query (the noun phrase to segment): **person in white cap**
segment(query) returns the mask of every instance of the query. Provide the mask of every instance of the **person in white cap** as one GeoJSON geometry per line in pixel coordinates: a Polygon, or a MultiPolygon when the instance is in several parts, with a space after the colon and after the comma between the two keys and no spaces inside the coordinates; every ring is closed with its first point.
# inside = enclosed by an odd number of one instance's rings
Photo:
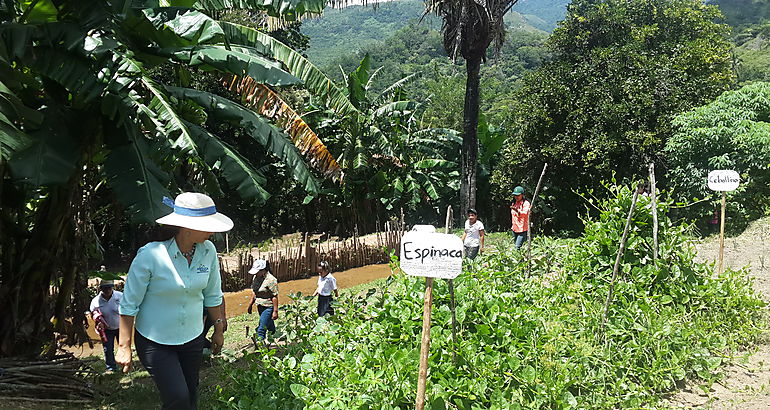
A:
{"type": "Polygon", "coordinates": [[[111,280],[100,280],[99,287],[100,292],[92,299],[89,310],[94,319],[97,332],[104,333],[102,340],[106,367],[108,373],[114,372],[117,368],[114,353],[114,346],[116,338],[119,343],[119,325],[120,321],[119,308],[120,302],[122,298],[122,292],[114,290],[114,282],[111,280]],[[102,320],[96,320],[97,316],[101,316],[102,320]]]}
{"type": "Polygon", "coordinates": [[[173,201],[165,197],[163,203],[172,208],[172,213],[157,220],[161,224],[179,228],[169,240],[151,242],[140,248],[128,271],[120,307],[120,339],[116,360],[126,373],[132,369],[131,344],[134,337],[137,355],[154,380],[163,403],[162,409],[197,409],[198,375],[202,359],[203,343],[201,312],[204,306],[213,321],[215,330],[212,336],[212,351],[216,354],[221,350],[224,340],[224,316],[221,308],[223,298],[217,253],[213,243],[207,239],[215,232],[226,232],[234,226],[232,220],[218,212],[212,199],[206,195],[198,193],[181,193],[173,201]]]}
{"type": "Polygon", "coordinates": [[[265,340],[268,330],[272,333],[276,331],[274,322],[278,317],[278,282],[276,277],[271,274],[269,263],[265,260],[259,259],[254,261],[249,273],[255,276],[252,285],[253,294],[249,305],[247,309],[248,314],[252,313],[253,304],[256,304],[260,316],[257,334],[261,340],[265,340]]]}

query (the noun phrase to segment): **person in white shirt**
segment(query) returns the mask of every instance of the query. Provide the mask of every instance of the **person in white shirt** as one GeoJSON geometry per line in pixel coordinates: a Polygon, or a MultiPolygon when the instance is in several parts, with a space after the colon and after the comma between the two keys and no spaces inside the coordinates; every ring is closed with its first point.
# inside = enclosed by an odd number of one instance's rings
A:
{"type": "Polygon", "coordinates": [[[99,333],[103,330],[107,340],[103,342],[103,346],[106,368],[107,372],[114,372],[117,368],[117,364],[115,360],[114,351],[115,341],[119,339],[119,325],[120,321],[119,306],[123,295],[122,292],[113,290],[114,282],[110,280],[102,280],[99,287],[100,292],[92,299],[89,310],[95,321],[96,328],[99,333]],[[103,320],[97,320],[100,314],[103,320]]]}
{"type": "Polygon", "coordinates": [[[334,315],[334,311],[332,305],[331,306],[332,300],[331,294],[334,293],[335,297],[339,298],[336,280],[329,271],[329,265],[327,261],[322,261],[318,264],[317,271],[319,275],[317,288],[312,297],[318,296],[318,302],[317,313],[319,317],[323,316],[327,314],[334,315]]]}
{"type": "Polygon", "coordinates": [[[477,213],[475,209],[469,209],[467,213],[468,214],[468,218],[465,223],[465,229],[462,238],[466,257],[473,260],[481,251],[483,253],[485,232],[483,223],[477,218],[477,213]]]}

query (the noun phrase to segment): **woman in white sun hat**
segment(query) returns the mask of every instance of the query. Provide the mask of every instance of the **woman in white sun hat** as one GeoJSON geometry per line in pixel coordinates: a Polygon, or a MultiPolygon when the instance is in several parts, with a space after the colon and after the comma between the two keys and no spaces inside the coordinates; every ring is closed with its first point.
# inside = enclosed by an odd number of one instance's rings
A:
{"type": "Polygon", "coordinates": [[[172,213],[157,220],[160,224],[177,227],[176,233],[168,240],[151,242],[140,248],[129,269],[120,308],[120,341],[116,360],[126,373],[132,368],[131,345],[133,335],[138,358],[153,378],[163,402],[163,409],[196,409],[198,378],[204,341],[201,313],[205,306],[216,330],[212,336],[212,351],[217,354],[223,345],[224,317],[222,310],[223,296],[216,249],[208,239],[215,232],[226,232],[234,226],[231,219],[219,213],[210,197],[199,193],[181,193],[173,201],[165,197],[163,203],[172,208],[172,213]]]}

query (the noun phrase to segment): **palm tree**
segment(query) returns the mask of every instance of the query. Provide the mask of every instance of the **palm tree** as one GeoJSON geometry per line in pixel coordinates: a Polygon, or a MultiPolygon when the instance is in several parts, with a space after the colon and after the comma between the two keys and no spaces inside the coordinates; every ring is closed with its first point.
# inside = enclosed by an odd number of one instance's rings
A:
{"type": "Polygon", "coordinates": [[[160,200],[192,176],[204,190],[220,178],[252,205],[267,200],[266,177],[239,146],[259,146],[276,160],[309,194],[319,193],[320,185],[310,166],[322,174],[339,175],[339,166],[320,141],[304,135],[301,150],[294,145],[295,138],[256,111],[221,94],[187,88],[183,79],[204,72],[245,77],[271,89],[300,84],[329,109],[339,113],[357,112],[342,91],[298,53],[257,29],[212,18],[232,7],[255,10],[269,17],[274,25],[323,10],[325,0],[198,0],[189,8],[190,1],[83,0],[21,1],[0,2],[0,223],[0,310],[7,313],[0,318],[0,356],[39,353],[44,344],[54,348],[50,331],[71,332],[83,318],[73,313],[74,327],[66,327],[66,311],[82,312],[87,306],[69,306],[73,293],[83,292],[84,269],[95,234],[91,223],[95,193],[109,186],[115,207],[136,223],[150,221],[165,213],[160,200]],[[176,80],[164,85],[152,71],[169,66],[177,75],[176,80]],[[240,138],[218,134],[223,127],[238,129],[240,138]],[[49,306],[51,288],[55,290],[55,303],[49,306]]]}
{"type": "Polygon", "coordinates": [[[499,50],[504,40],[505,32],[503,17],[518,0],[488,0],[484,1],[462,0],[425,0],[426,14],[432,13],[441,17],[443,21],[442,27],[444,48],[450,57],[455,61],[459,55],[465,60],[467,77],[463,114],[463,134],[460,193],[461,209],[475,208],[476,200],[476,183],[478,148],[477,128],[479,117],[479,94],[480,66],[486,57],[488,48],[492,43],[499,50]]]}

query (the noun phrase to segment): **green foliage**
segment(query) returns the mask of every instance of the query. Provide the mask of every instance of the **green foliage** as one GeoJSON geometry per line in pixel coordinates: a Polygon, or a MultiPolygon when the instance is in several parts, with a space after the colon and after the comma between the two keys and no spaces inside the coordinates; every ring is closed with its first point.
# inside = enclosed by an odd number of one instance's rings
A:
{"type": "MultiPolygon", "coordinates": [[[[763,304],[753,293],[745,271],[729,271],[718,277],[713,276],[712,266],[693,262],[694,251],[686,235],[687,229],[662,218],[661,260],[650,261],[650,211],[643,206],[637,210],[614,299],[604,332],[601,328],[602,312],[612,268],[611,257],[616,252],[631,194],[630,190],[613,188],[614,199],[597,205],[603,210],[599,219],[587,221],[586,234],[578,240],[539,240],[534,250],[535,275],[525,278],[523,265],[512,248],[480,257],[479,263],[470,264],[456,281],[458,343],[454,365],[448,290],[445,280],[435,282],[427,396],[429,409],[470,408],[636,408],[654,406],[662,394],[687,377],[708,385],[719,378],[719,369],[729,351],[756,338],[763,304]]],[[[246,365],[226,367],[226,377],[218,392],[218,408],[243,409],[270,408],[403,408],[413,406],[416,387],[424,279],[395,274],[383,288],[341,298],[334,317],[314,319],[310,299],[300,300],[283,312],[285,327],[280,328],[280,349],[246,354],[246,365]]]]}
{"type": "Polygon", "coordinates": [[[729,193],[728,215],[732,219],[728,225],[734,229],[741,229],[753,219],[762,215],[770,209],[770,83],[754,83],[743,87],[738,90],[725,92],[713,102],[677,116],[673,122],[677,133],[666,144],[665,153],[669,167],[668,176],[670,185],[679,201],[684,202],[712,198],[709,202],[703,202],[687,208],[686,217],[696,219],[702,224],[718,209],[719,195],[707,189],[706,176],[711,169],[733,169],[741,174],[741,185],[737,191],[729,193]]]}
{"type": "Polygon", "coordinates": [[[759,23],[770,18],[770,3],[765,0],[708,0],[709,3],[718,6],[721,12],[725,15],[727,23],[735,27],[759,23]]]}
{"type": "Polygon", "coordinates": [[[567,17],[548,40],[554,54],[552,59],[526,78],[510,115],[514,126],[514,135],[493,178],[498,198],[507,199],[510,187],[523,183],[532,190],[543,162],[549,163],[548,189],[552,196],[558,197],[560,214],[551,214],[556,228],[577,228],[575,216],[581,205],[570,192],[598,186],[597,181],[616,175],[620,178],[646,174],[648,162],[656,161],[667,139],[672,135],[671,120],[677,114],[707,102],[733,85],[734,81],[727,26],[714,21],[720,17],[717,9],[695,0],[669,0],[658,2],[643,0],[608,0],[598,1],[576,0],[569,6],[567,17]]]}
{"type": "Polygon", "coordinates": [[[770,81],[770,21],[763,24],[753,25],[745,28],[735,35],[736,48],[735,49],[735,56],[737,60],[736,69],[739,82],[744,83],[750,81],[770,81]]]}

